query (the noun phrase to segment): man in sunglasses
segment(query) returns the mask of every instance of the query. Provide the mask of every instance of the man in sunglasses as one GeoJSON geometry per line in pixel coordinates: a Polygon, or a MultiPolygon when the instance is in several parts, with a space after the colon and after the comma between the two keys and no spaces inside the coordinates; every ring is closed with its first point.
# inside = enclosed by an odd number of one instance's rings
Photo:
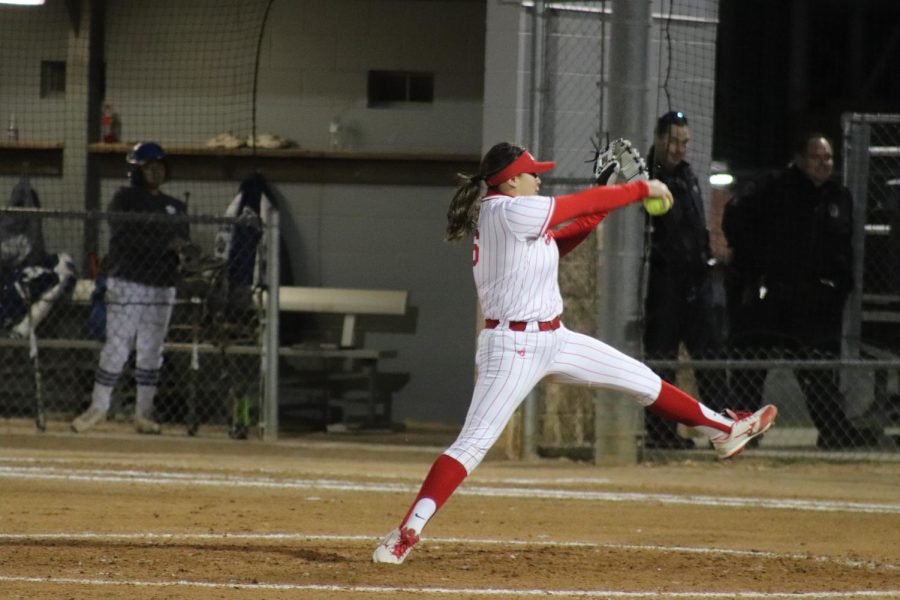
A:
{"type": "MultiPolygon", "coordinates": [[[[675,202],[666,214],[648,218],[650,233],[649,273],[645,303],[644,355],[647,360],[676,360],[681,343],[694,359],[715,358],[722,347],[723,335],[715,317],[711,273],[712,257],[703,201],[698,180],[685,158],[691,138],[687,117],[680,111],[671,111],[658,118],[654,133],[654,144],[646,158],[650,177],[659,179],[670,186],[675,202]]],[[[675,424],[647,411],[645,421],[647,432],[646,447],[657,449],[688,449],[694,446],[693,442],[678,435],[675,424]]],[[[723,371],[697,370],[696,375],[699,399],[708,406],[717,410],[722,409],[727,401],[726,377],[723,371]]],[[[675,369],[657,369],[663,380],[675,384],[675,369]]]]}

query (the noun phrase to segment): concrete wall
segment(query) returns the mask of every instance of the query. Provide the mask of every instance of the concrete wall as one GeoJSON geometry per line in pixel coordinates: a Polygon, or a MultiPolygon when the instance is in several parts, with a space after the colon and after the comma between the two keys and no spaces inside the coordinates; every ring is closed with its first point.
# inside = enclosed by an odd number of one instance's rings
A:
{"type": "MultiPolygon", "coordinates": [[[[330,122],[340,119],[345,148],[368,150],[469,152],[479,144],[481,125],[484,3],[480,2],[443,0],[282,0],[272,4],[261,42],[257,83],[257,133],[271,133],[293,141],[301,148],[328,149],[330,122]],[[382,108],[367,108],[368,70],[423,71],[434,73],[434,102],[401,104],[382,108]]],[[[249,1],[244,8],[222,10],[215,0],[192,0],[189,12],[178,1],[168,0],[150,3],[110,2],[106,52],[108,64],[108,98],[121,114],[125,139],[160,138],[171,143],[196,143],[228,131],[244,139],[250,134],[248,106],[259,26],[265,2],[249,1]],[[149,23],[161,34],[142,41],[140,58],[133,52],[143,24],[149,23]],[[147,72],[154,64],[164,66],[169,72],[147,72]],[[203,53],[204,45],[216,47],[217,56],[203,53]],[[164,88],[166,99],[157,97],[164,88]]]]}
{"type": "Polygon", "coordinates": [[[261,56],[259,129],[288,136],[307,148],[328,147],[328,126],[335,117],[342,123],[344,143],[349,148],[412,151],[471,152],[480,145],[483,86],[484,22],[485,5],[481,2],[442,0],[421,1],[393,0],[374,2],[366,0],[310,0],[274,3],[261,56]],[[367,74],[369,70],[423,71],[434,73],[434,103],[376,108],[366,107],[367,74]]]}
{"type": "Polygon", "coordinates": [[[0,59],[0,135],[5,137],[10,118],[14,115],[20,138],[36,141],[61,141],[63,137],[65,100],[63,95],[40,99],[40,75],[41,61],[65,61],[67,57],[67,42],[70,25],[62,1],[52,2],[41,8],[0,6],[0,31],[2,35],[0,59]]]}

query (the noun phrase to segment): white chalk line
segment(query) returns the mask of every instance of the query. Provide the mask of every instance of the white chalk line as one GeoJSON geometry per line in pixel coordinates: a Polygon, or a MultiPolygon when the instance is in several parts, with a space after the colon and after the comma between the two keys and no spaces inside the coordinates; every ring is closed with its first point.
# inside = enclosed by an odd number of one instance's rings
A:
{"type": "MultiPolygon", "coordinates": [[[[607,543],[580,541],[562,541],[543,539],[529,540],[449,537],[426,537],[422,540],[436,547],[442,544],[483,545],[518,547],[548,547],[631,550],[661,552],[665,553],[676,552],[691,554],[722,555],[751,558],[776,559],[830,563],[845,567],[892,571],[900,570],[900,565],[872,561],[854,560],[798,553],[780,553],[764,551],[708,547],[607,543]]],[[[310,534],[291,532],[248,533],[234,532],[207,533],[179,532],[149,532],[127,533],[92,532],[38,532],[34,533],[0,533],[0,541],[62,540],[67,541],[90,540],[165,542],[228,541],[252,541],[269,542],[273,541],[330,542],[362,542],[376,544],[381,535],[352,535],[310,534]]]]}
{"type": "Polygon", "coordinates": [[[720,592],[630,592],[611,590],[564,590],[497,588],[456,588],[400,586],[346,585],[222,582],[179,580],[165,581],[143,580],[111,580],[83,578],[53,578],[0,575],[0,581],[13,582],[70,585],[154,587],[183,587],[269,591],[321,591],[381,594],[411,593],[419,595],[425,595],[516,596],[611,598],[696,598],[713,599],[760,598],[770,600],[782,599],[863,598],[875,598],[900,597],[900,590],[867,590],[835,592],[766,592],[744,591],[720,592]]]}
{"type": "MultiPolygon", "coordinates": [[[[396,483],[378,483],[331,479],[278,479],[270,477],[251,477],[198,472],[194,473],[128,469],[85,469],[36,466],[0,466],[0,478],[60,480],[78,482],[194,486],[246,487],[266,488],[389,493],[414,493],[419,486],[396,483]]],[[[559,499],[612,502],[673,504],[678,505],[779,509],[825,512],[900,514],[900,504],[852,502],[845,501],[783,499],[774,498],[689,495],[574,490],[534,487],[523,488],[468,485],[461,487],[455,494],[484,497],[559,499]]]]}
{"type": "MultiPolygon", "coordinates": [[[[562,485],[608,485],[614,483],[612,479],[604,477],[552,477],[532,478],[487,476],[479,473],[479,480],[502,484],[537,485],[557,484],[562,485]]],[[[134,458],[120,459],[111,459],[107,457],[82,457],[74,458],[52,457],[6,457],[0,456],[0,464],[9,463],[44,465],[49,464],[76,464],[93,463],[105,465],[134,465],[134,458]]],[[[284,469],[278,469],[262,467],[255,467],[251,469],[231,468],[211,468],[211,472],[216,472],[232,474],[236,473],[264,473],[273,474],[284,473],[284,469]]],[[[370,472],[365,474],[366,479],[387,479],[394,481],[401,479],[409,479],[418,483],[422,480],[420,474],[413,477],[389,473],[374,473],[370,472]]]]}

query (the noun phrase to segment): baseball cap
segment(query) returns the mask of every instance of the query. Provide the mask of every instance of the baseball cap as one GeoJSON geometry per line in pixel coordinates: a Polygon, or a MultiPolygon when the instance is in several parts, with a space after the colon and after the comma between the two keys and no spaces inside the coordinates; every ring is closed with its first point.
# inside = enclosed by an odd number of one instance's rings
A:
{"type": "Polygon", "coordinates": [[[497,173],[488,177],[486,181],[489,186],[495,186],[511,178],[524,173],[542,173],[553,169],[556,163],[553,161],[540,162],[535,160],[533,156],[527,151],[525,151],[511,163],[497,173]]]}
{"type": "Polygon", "coordinates": [[[688,124],[687,118],[684,112],[680,111],[669,111],[660,117],[657,124],[661,126],[672,125],[684,126],[688,124]]]}

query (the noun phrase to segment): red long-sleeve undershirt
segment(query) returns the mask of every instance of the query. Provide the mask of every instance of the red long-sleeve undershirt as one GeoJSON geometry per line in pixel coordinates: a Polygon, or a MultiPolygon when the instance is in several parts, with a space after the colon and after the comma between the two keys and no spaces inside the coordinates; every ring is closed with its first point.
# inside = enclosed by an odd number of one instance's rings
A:
{"type": "Polygon", "coordinates": [[[647,182],[638,181],[616,186],[597,186],[571,194],[556,197],[555,207],[550,219],[549,228],[570,221],[567,225],[552,233],[557,243],[560,256],[564,256],[580,244],[611,211],[643,199],[648,193],[647,182]]]}
{"type": "Polygon", "coordinates": [[[578,217],[562,228],[552,232],[553,237],[557,244],[560,257],[564,256],[570,252],[589,236],[589,235],[606,216],[609,213],[597,213],[578,217]]]}

